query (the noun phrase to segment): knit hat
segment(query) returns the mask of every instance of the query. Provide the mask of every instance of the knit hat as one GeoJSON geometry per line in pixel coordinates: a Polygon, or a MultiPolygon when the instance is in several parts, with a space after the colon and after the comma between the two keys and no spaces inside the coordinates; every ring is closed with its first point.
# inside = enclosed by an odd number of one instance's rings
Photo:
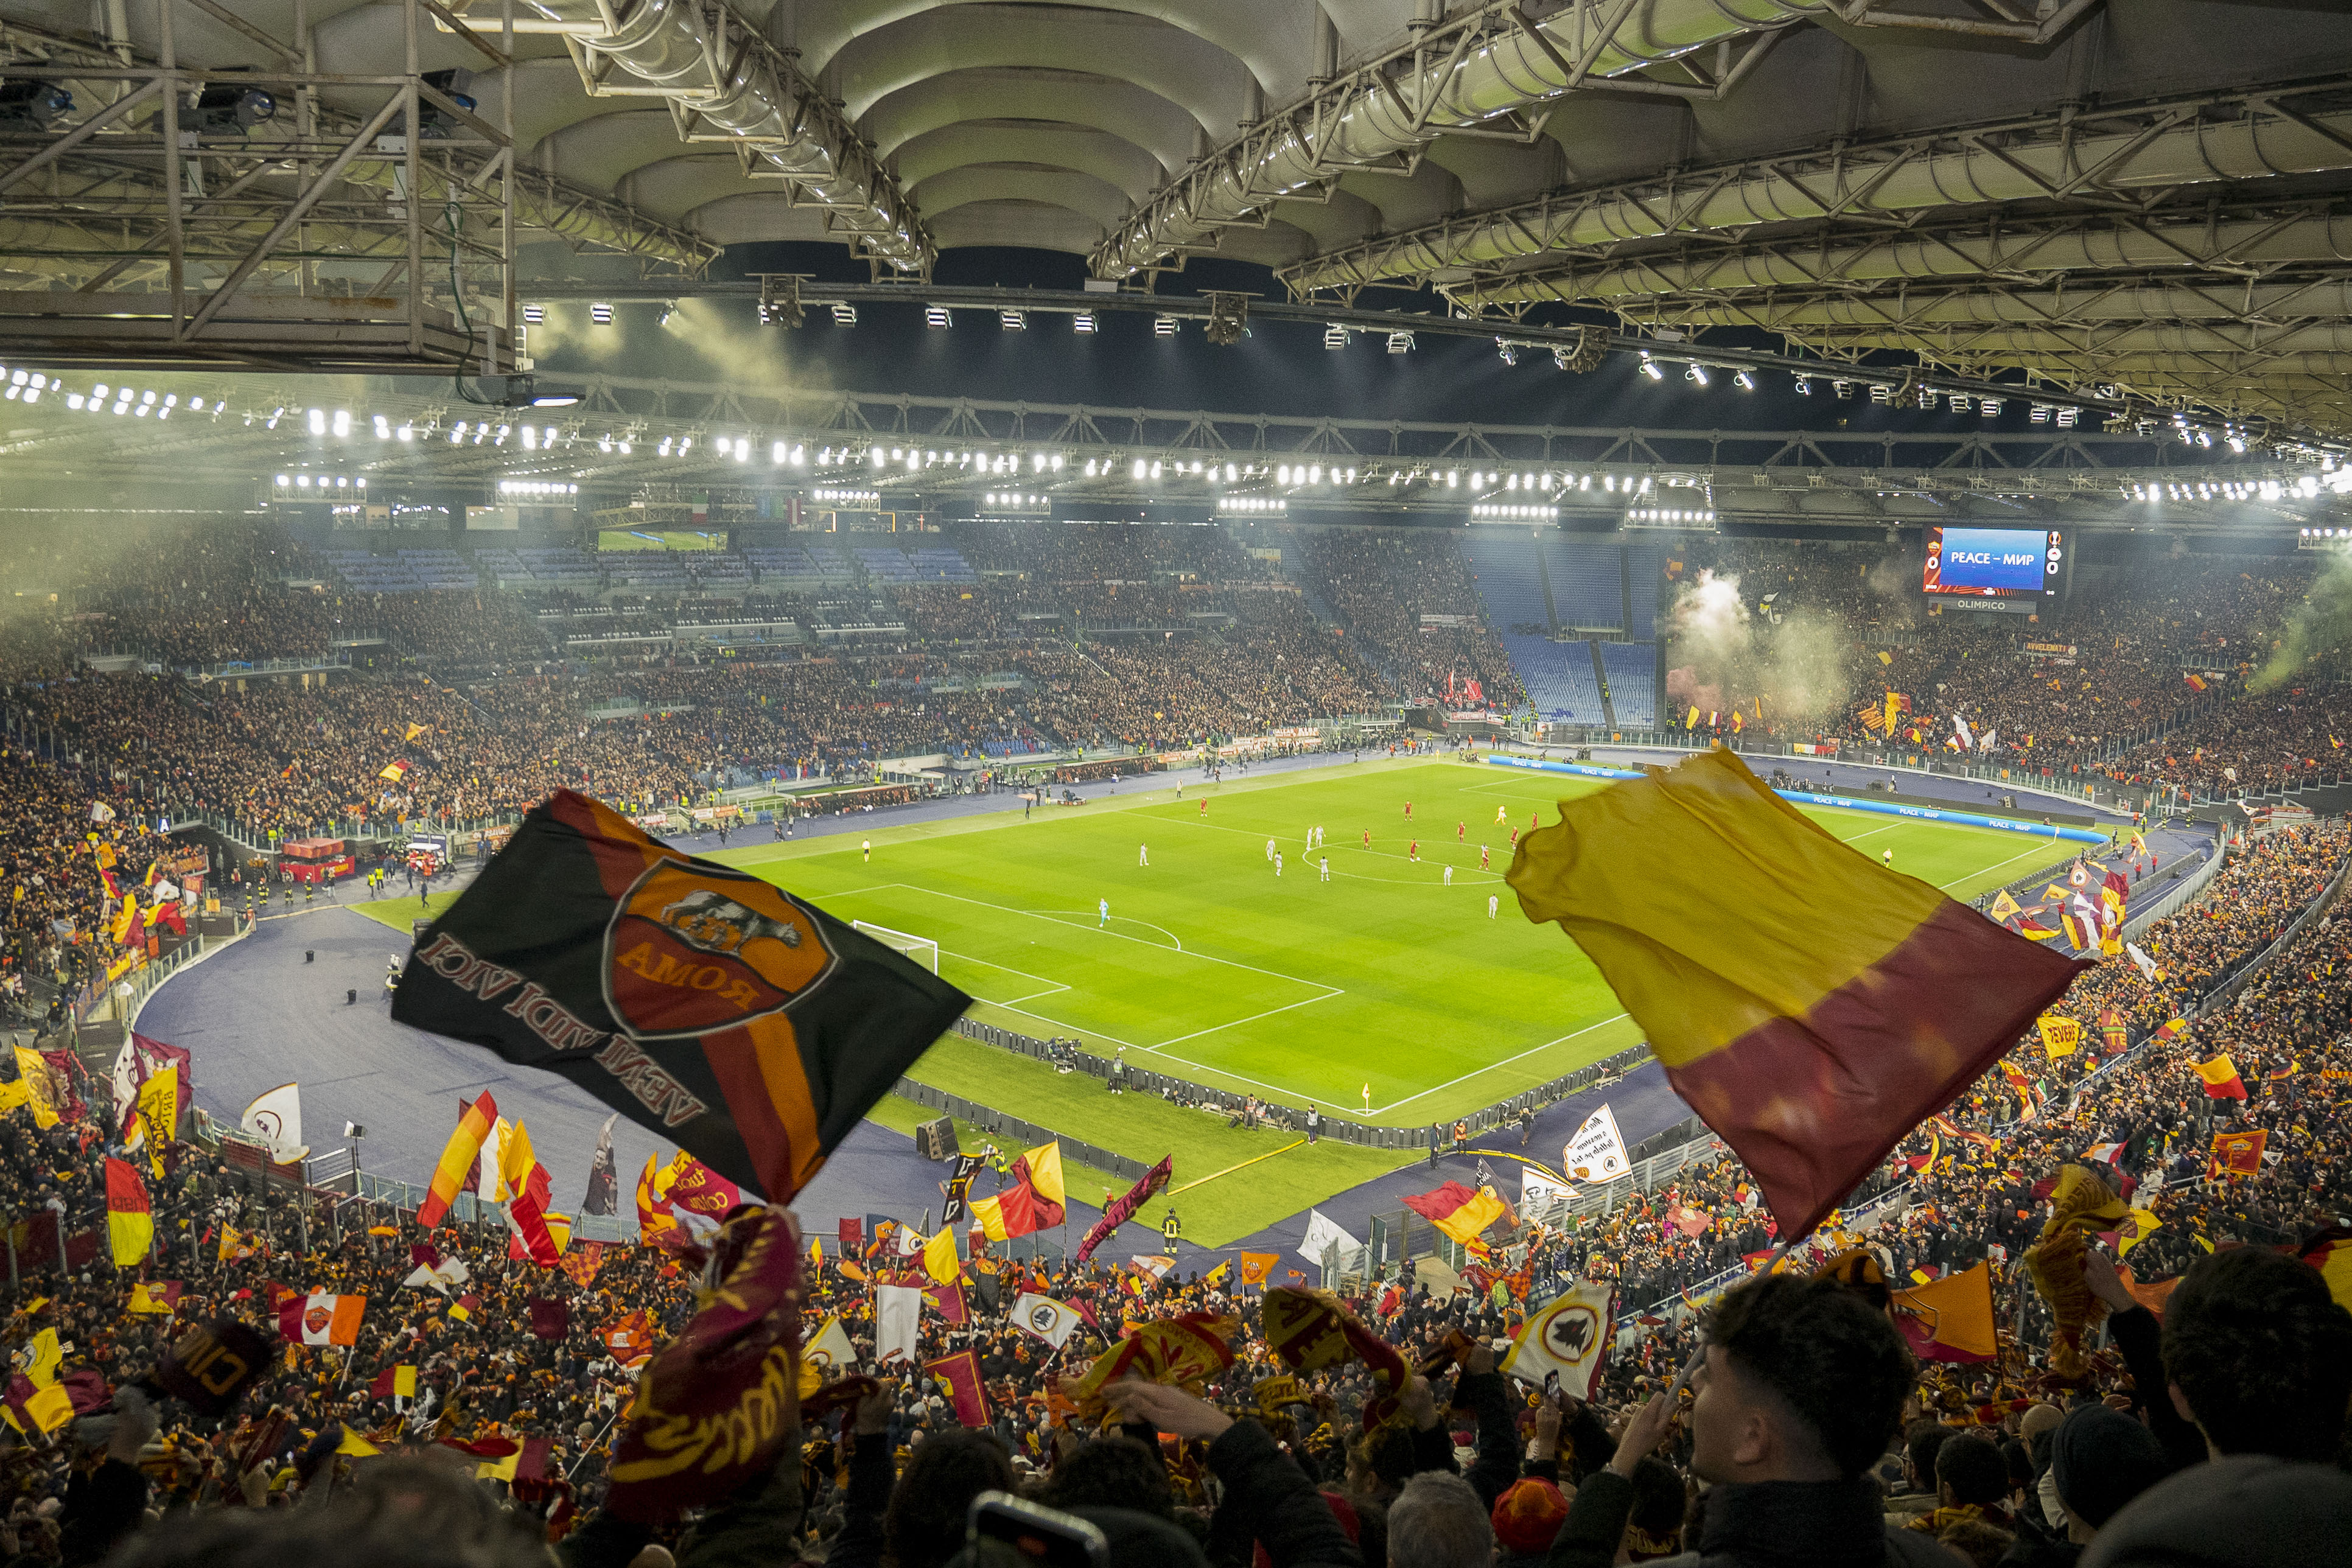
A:
{"type": "Polygon", "coordinates": [[[2072,1511],[2095,1529],[2104,1526],[2123,1506],[2164,1478],[2168,1468],[2164,1449],[2153,1434],[2137,1421],[2104,1405],[2085,1405],[2069,1413],[2057,1429],[2053,1441],[2051,1471],[2059,1497],[2072,1511]]]}
{"type": "Polygon", "coordinates": [[[1542,1556],[1548,1552],[1568,1514],[1568,1502],[1553,1481],[1529,1477],[1517,1482],[1498,1497],[1490,1515],[1495,1536],[1506,1554],[1515,1556],[1542,1556]]]}

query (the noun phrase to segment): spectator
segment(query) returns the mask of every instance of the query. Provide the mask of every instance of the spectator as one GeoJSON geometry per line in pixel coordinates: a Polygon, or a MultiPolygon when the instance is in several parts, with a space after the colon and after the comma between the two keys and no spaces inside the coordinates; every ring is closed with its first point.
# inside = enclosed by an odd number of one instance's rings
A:
{"type": "Polygon", "coordinates": [[[2161,1350],[2172,1403],[2181,1415],[2196,1424],[2213,1455],[2265,1454],[2290,1460],[2328,1462],[2336,1458],[2352,1393],[2352,1313],[2333,1300],[2325,1279],[2300,1260],[2260,1248],[2243,1247],[2208,1256],[2189,1269],[2167,1303],[2161,1350]]]}

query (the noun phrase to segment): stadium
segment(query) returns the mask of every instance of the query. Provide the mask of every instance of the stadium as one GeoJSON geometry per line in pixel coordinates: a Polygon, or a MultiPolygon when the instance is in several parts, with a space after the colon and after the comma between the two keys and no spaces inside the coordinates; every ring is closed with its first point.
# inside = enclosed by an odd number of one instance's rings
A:
{"type": "Polygon", "coordinates": [[[1423,1568],[1622,1562],[2301,1563],[2335,1560],[2352,1509],[2352,362],[2339,227],[2352,191],[2352,59],[2335,7],[2217,0],[1663,0],[876,6],[814,0],[0,0],[0,987],[11,1552],[49,1563],[559,1561],[567,1564],[1080,1563],[1423,1568]]]}

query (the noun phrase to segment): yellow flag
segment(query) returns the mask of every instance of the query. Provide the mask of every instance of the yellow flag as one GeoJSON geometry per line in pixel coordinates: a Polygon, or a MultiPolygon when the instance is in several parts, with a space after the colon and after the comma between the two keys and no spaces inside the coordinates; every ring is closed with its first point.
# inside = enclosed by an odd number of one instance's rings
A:
{"type": "Polygon", "coordinates": [[[168,1066],[154,1072],[140,1089],[137,1098],[138,1113],[144,1127],[150,1130],[160,1143],[175,1140],[179,1106],[179,1082],[176,1066],[168,1066]]]}
{"type": "Polygon", "coordinates": [[[357,1433],[346,1424],[341,1426],[342,1437],[335,1450],[335,1454],[356,1457],[381,1456],[382,1449],[357,1433]]]}
{"type": "Polygon", "coordinates": [[[74,1412],[70,1395],[63,1386],[52,1384],[42,1388],[24,1402],[24,1409],[44,1433],[55,1432],[73,1419],[74,1412]]]}
{"type": "Polygon", "coordinates": [[[51,1097],[48,1066],[39,1052],[17,1046],[15,1049],[19,1079],[27,1097],[26,1102],[32,1110],[37,1127],[45,1129],[58,1125],[60,1118],[51,1097]]]}
{"type": "Polygon", "coordinates": [[[2038,1028],[2048,1058],[2054,1058],[2073,1054],[2077,1050],[2082,1037],[2082,1024],[2077,1020],[2052,1016],[2044,1016],[2038,1019],[2038,1028]]]}
{"type": "Polygon", "coordinates": [[[62,1361],[63,1352],[56,1328],[47,1328],[35,1334],[29,1343],[29,1357],[24,1369],[26,1376],[37,1388],[46,1388],[55,1382],[57,1371],[62,1361]]]}
{"type": "Polygon", "coordinates": [[[2151,1210],[2136,1208],[2129,1211],[2124,1223],[2116,1228],[2123,1233],[2119,1238],[2118,1256],[2124,1256],[2162,1225],[2159,1217],[2151,1210]]]}
{"type": "Polygon", "coordinates": [[[925,1244],[922,1254],[926,1272],[941,1284],[953,1283],[961,1278],[961,1270],[953,1227],[945,1227],[925,1244]]]}

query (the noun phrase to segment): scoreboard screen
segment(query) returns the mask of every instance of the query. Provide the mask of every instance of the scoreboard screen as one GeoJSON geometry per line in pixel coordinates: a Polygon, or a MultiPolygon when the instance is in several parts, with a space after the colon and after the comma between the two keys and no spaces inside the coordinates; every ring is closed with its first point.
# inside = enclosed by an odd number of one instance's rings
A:
{"type": "Polygon", "coordinates": [[[2064,558],[2062,533],[2058,531],[1930,527],[1927,531],[1922,590],[1930,595],[2005,598],[2056,595],[2064,558]]]}

